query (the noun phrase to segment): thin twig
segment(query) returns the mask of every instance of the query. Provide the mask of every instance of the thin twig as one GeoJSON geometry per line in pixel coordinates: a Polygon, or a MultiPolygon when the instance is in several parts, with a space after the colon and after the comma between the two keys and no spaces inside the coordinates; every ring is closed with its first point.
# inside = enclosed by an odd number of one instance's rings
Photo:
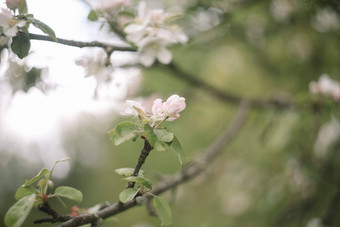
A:
{"type": "MultiPolygon", "coordinates": [[[[240,107],[235,117],[224,133],[205,151],[203,158],[193,163],[185,168],[180,172],[176,174],[172,177],[163,181],[156,186],[150,193],[156,195],[160,194],[181,184],[187,181],[192,179],[204,170],[206,166],[210,164],[215,157],[222,152],[224,147],[229,144],[242,127],[245,121],[249,111],[250,106],[251,106],[249,102],[245,101],[246,102],[241,102],[240,107]]],[[[97,217],[92,214],[84,215],[77,217],[75,217],[70,220],[59,225],[59,227],[73,227],[82,225],[87,224],[92,222],[100,217],[104,219],[111,217],[115,215],[131,208],[138,205],[136,199],[123,203],[117,202],[97,212],[97,217]]],[[[147,194],[143,196],[147,199],[151,199],[151,195],[147,194]]]]}
{"type": "MultiPolygon", "coordinates": [[[[133,52],[137,50],[128,46],[122,46],[109,44],[96,41],[88,42],[77,41],[64,39],[60,38],[56,38],[58,39],[58,43],[61,44],[76,47],[82,48],[87,47],[98,47],[102,48],[106,51],[131,51],[133,52]]],[[[53,42],[55,42],[51,37],[43,35],[34,34],[30,33],[29,35],[30,39],[37,40],[53,42]]]]}
{"type": "MultiPolygon", "coordinates": [[[[142,149],[135,168],[133,174],[130,176],[138,176],[138,174],[147,157],[152,149],[153,149],[147,140],[148,139],[144,139],[144,145],[143,149],[142,149]]],[[[127,188],[133,188],[135,184],[135,182],[129,182],[127,186],[127,188]]]]}

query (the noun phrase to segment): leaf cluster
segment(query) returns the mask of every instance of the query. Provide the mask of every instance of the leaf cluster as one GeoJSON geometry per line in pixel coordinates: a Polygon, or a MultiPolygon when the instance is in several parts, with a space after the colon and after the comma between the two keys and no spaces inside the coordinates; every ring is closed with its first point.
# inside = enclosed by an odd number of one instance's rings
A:
{"type": "Polygon", "coordinates": [[[61,200],[60,196],[61,197],[73,200],[77,202],[81,202],[83,198],[82,192],[78,190],[71,187],[65,186],[60,186],[55,189],[54,193],[48,193],[48,188],[53,188],[53,183],[50,179],[54,170],[55,166],[60,162],[64,162],[69,160],[69,157],[61,160],[56,161],[52,168],[48,169],[44,168],[39,171],[39,173],[30,179],[25,181],[25,182],[17,191],[15,195],[16,200],[18,200],[7,212],[5,218],[5,223],[7,227],[14,227],[21,226],[30,212],[33,206],[37,206],[47,201],[49,198],[56,197],[61,200]],[[37,184],[34,186],[35,182],[37,184]]]}

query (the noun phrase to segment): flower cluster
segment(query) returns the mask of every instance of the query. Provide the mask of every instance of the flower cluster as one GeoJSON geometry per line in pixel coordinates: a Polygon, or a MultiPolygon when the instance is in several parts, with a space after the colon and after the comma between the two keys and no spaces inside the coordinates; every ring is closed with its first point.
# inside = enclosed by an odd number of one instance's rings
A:
{"type": "Polygon", "coordinates": [[[309,89],[311,93],[316,94],[320,94],[326,96],[330,96],[336,101],[340,101],[340,83],[336,81],[331,79],[328,75],[324,74],[322,76],[321,74],[319,81],[315,82],[316,81],[312,81],[309,85],[309,89]]]}
{"type": "Polygon", "coordinates": [[[1,7],[0,16],[0,36],[13,37],[18,33],[20,27],[24,27],[26,25],[26,21],[16,19],[15,17],[10,10],[2,8],[1,7]]]}
{"type": "Polygon", "coordinates": [[[133,43],[138,47],[138,51],[142,53],[141,63],[146,66],[150,66],[154,63],[156,59],[163,64],[167,64],[171,62],[172,58],[172,53],[166,48],[170,45],[178,43],[183,43],[187,42],[188,38],[183,32],[179,26],[174,24],[169,24],[170,20],[174,16],[166,13],[162,9],[148,10],[146,3],[144,1],[139,3],[138,10],[138,14],[134,21],[125,27],[124,31],[127,35],[127,40],[133,43]]]}
{"type": "Polygon", "coordinates": [[[151,111],[151,113],[147,112],[144,107],[141,103],[136,101],[128,100],[127,101],[121,114],[124,115],[132,115],[139,116],[141,119],[151,123],[152,126],[156,126],[156,122],[172,121],[180,117],[179,113],[185,109],[186,105],[185,98],[177,95],[172,95],[165,101],[167,102],[162,102],[162,99],[158,99],[154,100],[151,111]]]}

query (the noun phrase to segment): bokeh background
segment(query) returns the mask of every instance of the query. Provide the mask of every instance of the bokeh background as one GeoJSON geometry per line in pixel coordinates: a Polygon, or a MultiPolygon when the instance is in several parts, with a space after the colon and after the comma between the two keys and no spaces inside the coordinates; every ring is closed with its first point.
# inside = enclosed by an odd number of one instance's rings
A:
{"type": "MultiPolygon", "coordinates": [[[[276,98],[297,103],[301,108],[284,108],[272,106],[252,109],[244,127],[232,143],[223,152],[199,177],[163,195],[171,204],[173,214],[173,226],[186,227],[222,227],[305,226],[309,227],[340,226],[340,178],[339,139],[340,135],[339,106],[329,98],[320,98],[309,93],[309,83],[324,74],[335,80],[340,81],[340,3],[334,0],[264,0],[260,1],[242,0],[220,0],[202,1],[189,0],[185,1],[149,1],[151,7],[181,8],[183,15],[178,22],[191,39],[187,44],[172,47],[173,61],[177,67],[198,79],[226,92],[242,97],[259,99],[276,98]],[[322,105],[311,105],[311,103],[327,103],[322,105]]],[[[96,48],[86,48],[82,49],[38,41],[32,41],[32,54],[23,60],[16,59],[4,47],[1,52],[0,85],[0,222],[2,227],[5,213],[15,201],[14,195],[17,188],[44,167],[50,168],[57,159],[71,156],[71,161],[57,165],[54,181],[55,186],[66,185],[80,189],[84,195],[84,201],[79,205],[66,200],[68,207],[64,207],[56,200],[51,201],[52,206],[64,213],[71,213],[70,208],[74,205],[86,208],[105,201],[115,202],[125,184],[113,169],[124,167],[134,167],[143,144],[141,140],[114,147],[106,133],[123,119],[119,114],[125,100],[143,98],[148,101],[158,97],[165,99],[174,93],[186,97],[187,107],[180,119],[166,125],[178,136],[188,157],[193,160],[201,154],[229,124],[238,106],[217,98],[209,92],[192,84],[166,67],[157,65],[146,69],[141,67],[120,67],[125,64],[134,64],[137,56],[127,53],[114,53],[110,59],[114,70],[109,72],[102,68],[105,56],[101,50],[96,48]],[[87,68],[79,65],[79,58],[86,62],[87,68]]],[[[86,19],[91,7],[98,7],[96,1],[65,0],[61,1],[39,1],[27,0],[29,11],[54,29],[58,37],[86,41],[97,40],[109,43],[123,44],[103,21],[91,22],[86,19]]],[[[161,175],[172,175],[181,169],[175,154],[170,152],[152,152],[143,168],[155,185],[161,175]]],[[[124,226],[145,227],[160,226],[159,220],[148,215],[145,207],[136,207],[104,222],[102,226],[124,226]]],[[[34,226],[31,221],[45,216],[35,208],[23,226],[34,226]]]]}

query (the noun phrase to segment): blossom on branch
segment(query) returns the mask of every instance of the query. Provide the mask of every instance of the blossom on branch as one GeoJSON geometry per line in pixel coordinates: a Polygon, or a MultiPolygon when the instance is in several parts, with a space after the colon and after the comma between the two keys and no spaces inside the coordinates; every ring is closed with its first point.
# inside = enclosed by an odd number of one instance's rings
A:
{"type": "Polygon", "coordinates": [[[170,22],[174,15],[169,14],[160,9],[148,10],[147,7],[146,2],[142,1],[138,7],[138,14],[134,21],[125,27],[124,32],[127,34],[126,39],[131,42],[135,44],[138,48],[138,50],[141,54],[141,63],[145,66],[149,66],[153,64],[156,59],[163,64],[167,64],[171,62],[172,58],[172,53],[166,48],[169,46],[178,43],[184,44],[188,41],[188,37],[184,33],[178,25],[172,24],[170,22]]]}
{"type": "Polygon", "coordinates": [[[156,122],[172,121],[177,119],[181,116],[179,113],[183,111],[186,107],[185,98],[177,95],[172,95],[164,102],[162,102],[162,99],[157,99],[153,101],[153,104],[151,109],[151,113],[146,111],[146,109],[141,102],[131,100],[127,100],[123,109],[121,113],[123,115],[130,115],[137,116],[141,119],[151,123],[152,126],[156,126],[156,122]]]}
{"type": "Polygon", "coordinates": [[[7,9],[1,8],[0,15],[0,27],[2,30],[2,32],[5,36],[10,37],[15,37],[19,30],[19,27],[22,27],[26,25],[26,21],[16,19],[12,13],[7,9]]]}

